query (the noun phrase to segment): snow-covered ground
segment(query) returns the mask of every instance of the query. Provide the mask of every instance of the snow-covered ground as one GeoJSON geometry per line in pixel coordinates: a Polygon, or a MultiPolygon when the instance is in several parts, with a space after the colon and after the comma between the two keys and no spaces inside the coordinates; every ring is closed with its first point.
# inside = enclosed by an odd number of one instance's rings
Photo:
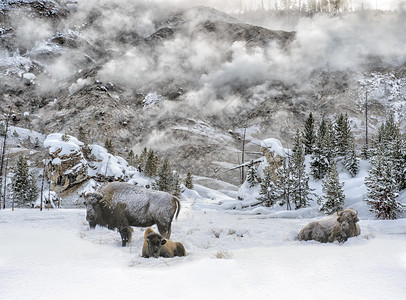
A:
{"type": "Polygon", "coordinates": [[[188,191],[182,198],[182,209],[178,220],[173,222],[172,239],[183,243],[188,253],[187,257],[148,259],[140,257],[143,240],[143,228],[135,228],[132,242],[129,247],[121,247],[120,234],[100,227],[89,231],[84,209],[34,210],[26,209],[0,210],[0,299],[239,299],[406,299],[406,219],[383,221],[364,219],[360,221],[361,236],[349,239],[345,244],[321,244],[317,242],[301,242],[296,239],[297,232],[312,219],[303,219],[272,218],[268,215],[246,215],[239,211],[224,210],[212,200],[220,195],[198,186],[195,191],[188,191]]]}

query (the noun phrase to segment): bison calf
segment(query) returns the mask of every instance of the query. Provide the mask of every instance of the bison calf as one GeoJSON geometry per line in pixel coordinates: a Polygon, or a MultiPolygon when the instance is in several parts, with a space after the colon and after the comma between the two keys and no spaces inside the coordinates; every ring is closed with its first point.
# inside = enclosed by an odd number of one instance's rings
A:
{"type": "Polygon", "coordinates": [[[320,220],[311,222],[300,231],[298,235],[298,240],[315,240],[324,243],[337,241],[341,243],[347,241],[348,238],[360,235],[360,228],[358,224],[356,224],[359,220],[356,212],[352,209],[346,209],[331,216],[326,217],[320,220]]]}
{"type": "Polygon", "coordinates": [[[169,258],[176,256],[186,256],[186,252],[184,247],[182,243],[178,242],[174,242],[170,240],[165,239],[159,234],[150,228],[147,228],[144,234],[144,241],[142,249],[142,257],[148,258],[151,257],[158,258],[159,256],[169,258]]]}

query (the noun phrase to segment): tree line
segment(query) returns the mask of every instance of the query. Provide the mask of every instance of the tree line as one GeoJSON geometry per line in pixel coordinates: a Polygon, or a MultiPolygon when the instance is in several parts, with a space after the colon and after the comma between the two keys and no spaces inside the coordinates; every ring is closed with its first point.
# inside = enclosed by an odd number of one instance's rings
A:
{"type": "Polygon", "coordinates": [[[263,171],[263,177],[258,176],[258,171],[253,163],[248,166],[247,178],[250,188],[260,184],[258,200],[261,204],[269,207],[276,204],[285,205],[287,210],[307,207],[312,199],[316,199],[319,205],[319,209],[329,215],[343,209],[345,197],[343,188],[344,183],[339,181],[338,167],[352,177],[356,177],[360,168],[359,162],[361,158],[369,161],[372,167],[364,181],[368,191],[366,202],[378,218],[387,219],[396,219],[402,211],[402,205],[397,199],[400,190],[406,189],[406,142],[392,116],[383,123],[370,148],[364,145],[361,151],[357,152],[354,136],[351,129],[347,114],[341,114],[332,121],[322,119],[316,131],[313,116],[311,112],[307,118],[302,131],[297,131],[292,149],[282,159],[277,169],[273,169],[268,166],[263,171]],[[310,175],[315,180],[321,180],[323,193],[321,197],[315,194],[309,186],[310,175]],[[310,173],[306,173],[305,157],[309,158],[310,173]]]}

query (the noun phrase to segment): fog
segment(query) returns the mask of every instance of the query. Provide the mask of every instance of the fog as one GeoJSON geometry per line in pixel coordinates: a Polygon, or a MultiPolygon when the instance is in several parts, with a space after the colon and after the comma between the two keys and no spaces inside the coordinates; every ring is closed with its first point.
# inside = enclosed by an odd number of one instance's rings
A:
{"type": "MultiPolygon", "coordinates": [[[[398,2],[390,2],[396,11],[381,11],[369,10],[332,14],[322,13],[309,15],[303,14],[291,14],[296,17],[290,25],[295,33],[295,39],[283,48],[278,41],[270,41],[263,47],[250,46],[247,41],[237,41],[220,38],[200,28],[199,19],[224,20],[228,22],[245,22],[245,14],[239,14],[241,20],[234,20],[219,11],[192,8],[198,5],[205,5],[229,12],[237,12],[247,8],[256,8],[263,3],[265,8],[271,6],[275,1],[191,1],[136,0],[132,1],[118,0],[80,0],[68,18],[55,25],[55,21],[42,18],[29,18],[18,16],[12,19],[19,48],[28,51],[51,45],[50,39],[59,33],[74,41],[74,46],[65,43],[64,48],[57,48],[58,55],[37,58],[55,81],[50,81],[47,76],[43,82],[38,76],[38,84],[45,90],[59,86],[56,82],[68,83],[71,93],[90,81],[72,78],[78,77],[83,69],[94,66],[100,66],[96,78],[105,82],[112,82],[142,93],[156,92],[162,94],[169,89],[183,88],[186,92],[181,98],[182,102],[193,108],[205,107],[206,112],[210,114],[217,110],[228,110],[232,112],[249,100],[254,101],[271,96],[275,92],[266,88],[274,82],[281,82],[290,86],[306,86],[315,72],[328,71],[364,72],[369,60],[378,57],[383,63],[394,66],[402,65],[406,60],[406,11],[398,2]],[[166,21],[180,11],[185,11],[178,26],[171,22],[175,33],[152,44],[144,41],[159,29],[169,25],[166,21]]],[[[267,25],[266,13],[261,23],[270,30],[283,28],[289,13],[272,18],[272,27],[267,25]]],[[[369,1],[376,6],[379,1],[369,1]]],[[[356,0],[351,5],[358,5],[356,0]]]]}

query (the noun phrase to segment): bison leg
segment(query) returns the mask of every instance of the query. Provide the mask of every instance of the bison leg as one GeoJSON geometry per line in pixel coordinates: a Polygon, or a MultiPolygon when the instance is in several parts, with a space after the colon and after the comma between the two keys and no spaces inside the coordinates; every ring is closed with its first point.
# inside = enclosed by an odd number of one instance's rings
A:
{"type": "Polygon", "coordinates": [[[122,241],[122,245],[123,247],[127,245],[127,243],[131,242],[132,234],[132,228],[128,226],[123,226],[119,228],[119,230],[121,237],[122,241]]]}
{"type": "Polygon", "coordinates": [[[169,239],[171,234],[171,225],[169,222],[169,225],[167,224],[164,225],[164,224],[157,223],[158,230],[159,232],[164,238],[169,239]]]}

